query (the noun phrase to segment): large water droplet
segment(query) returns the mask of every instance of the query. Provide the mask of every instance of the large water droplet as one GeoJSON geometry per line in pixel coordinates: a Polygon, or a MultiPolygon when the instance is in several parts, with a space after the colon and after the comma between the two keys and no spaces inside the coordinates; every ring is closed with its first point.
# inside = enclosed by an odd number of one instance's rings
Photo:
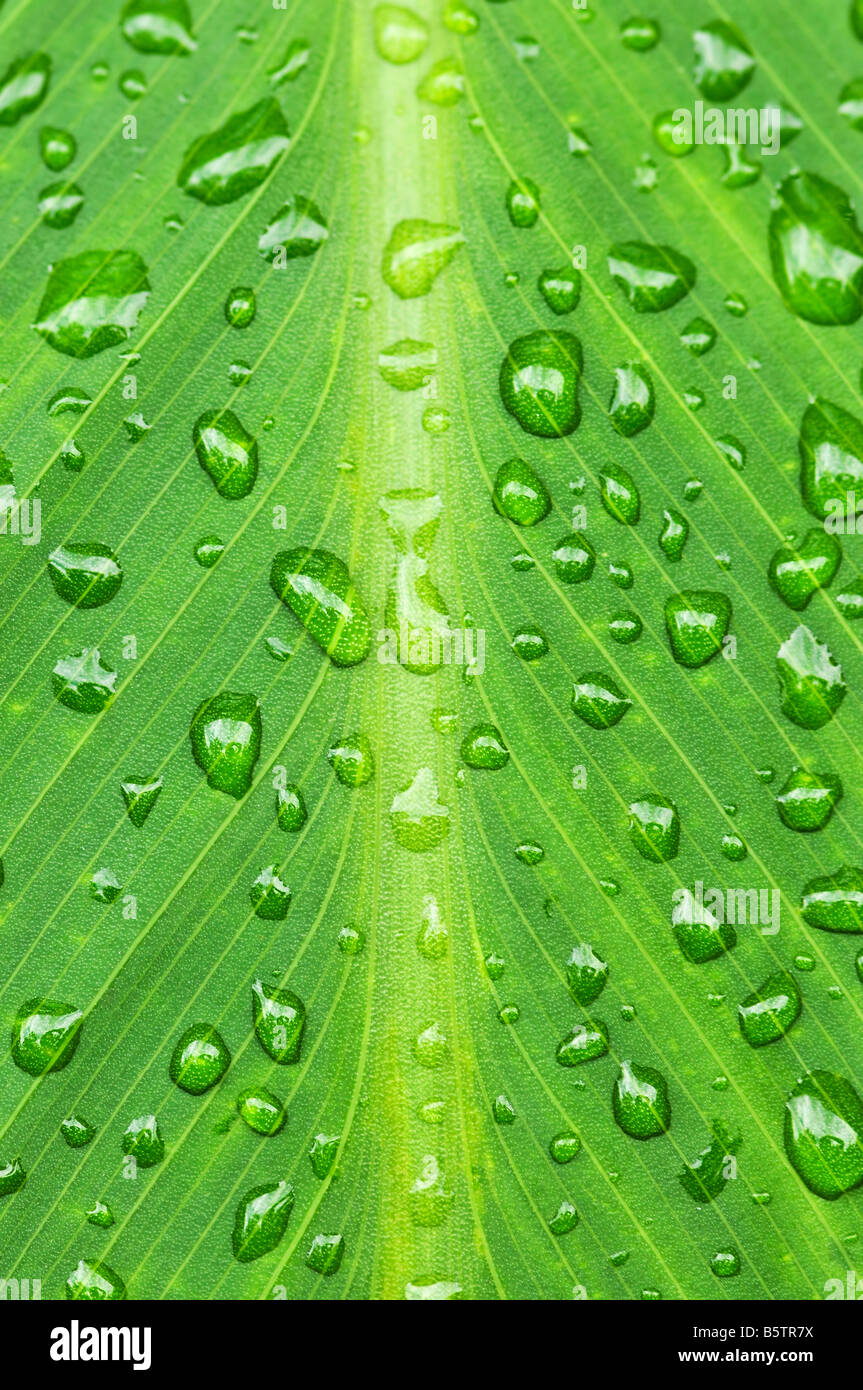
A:
{"type": "Polygon", "coordinates": [[[193,441],[198,461],[211,478],[219,495],[229,500],[238,500],[248,495],[253,489],[258,473],[258,448],[255,439],[250,435],[232,410],[209,410],[200,415],[193,426],[193,441]]]}
{"type": "Polygon", "coordinates": [[[264,1184],[249,1190],[240,1200],[237,1207],[232,1235],[233,1256],[239,1261],[245,1263],[255,1260],[275,1249],[285,1232],[294,1201],[294,1188],[285,1181],[280,1181],[274,1185],[264,1184]]]}
{"type": "Polygon", "coordinates": [[[816,324],[832,325],[855,323],[863,311],[863,238],[850,202],[843,190],[817,175],[795,170],[778,187],[778,203],[771,214],[768,241],[774,277],[787,308],[798,316],[816,324]]]}
{"type": "Polygon", "coordinates": [[[198,765],[206,773],[208,786],[239,798],[249,790],[261,745],[262,727],[259,703],[254,695],[223,692],[204,701],[196,710],[190,725],[190,735],[193,756],[198,765]]]}
{"type": "Polygon", "coordinates": [[[662,1075],[653,1068],[626,1060],[620,1063],[620,1074],[614,1086],[612,1098],[615,1120],[624,1132],[634,1138],[644,1140],[664,1133],[670,1125],[671,1111],[666,1082],[662,1075]]]}
{"type": "Polygon", "coordinates": [[[464,243],[464,237],[458,227],[419,219],[407,219],[396,223],[383,252],[381,271],[385,283],[401,298],[412,298],[428,294],[437,276],[453,259],[464,243]]]}
{"type": "Polygon", "coordinates": [[[146,265],[136,253],[129,251],[88,251],[57,263],[52,270],[38,310],[34,329],[56,350],[71,357],[88,358],[128,340],[134,331],[150,291],[146,265]]]}
{"type": "Polygon", "coordinates": [[[847,688],[842,678],[842,667],[835,662],[826,644],[821,644],[807,627],[800,624],[778,649],[776,662],[780,685],[782,713],[794,723],[808,729],[819,729],[831,719],[839,708],[846,693],[847,688]]]}
{"type": "Polygon", "coordinates": [[[31,998],[24,1002],[16,1012],[12,1032],[12,1060],[23,1070],[34,1076],[60,1070],[70,1062],[78,1046],[83,1016],[83,1011],[75,1006],[49,999],[31,998]]]}
{"type": "Polygon", "coordinates": [[[282,1066],[298,1062],[306,1020],[306,1009],[302,1000],[293,992],[273,985],[269,985],[258,979],[253,985],[253,1020],[255,1033],[263,1048],[274,1061],[282,1066]]]}
{"type": "Polygon", "coordinates": [[[192,17],[186,0],[127,0],[120,14],[121,31],[127,41],[137,50],[144,53],[181,56],[191,54],[197,47],[192,32],[192,17]]]}
{"type": "Polygon", "coordinates": [[[38,107],[47,93],[51,75],[51,58],[43,53],[31,53],[12,62],[0,79],[0,126],[10,126],[15,124],[24,116],[38,107]]]}
{"type": "Polygon", "coordinates": [[[177,178],[177,185],[186,193],[209,205],[219,205],[233,202],[258,186],[267,178],[290,143],[288,128],[278,102],[271,97],[231,117],[219,128],[198,138],[186,151],[177,178]]]}
{"type": "Polygon", "coordinates": [[[794,1086],[786,1103],[784,1134],[786,1151],[793,1166],[807,1187],[819,1196],[831,1200],[856,1187],[863,1181],[863,1105],[853,1086],[841,1076],[822,1070],[807,1072],[794,1086]]]}
{"type": "Polygon", "coordinates": [[[527,433],[543,437],[558,437],[570,434],[579,424],[581,413],[578,397],[578,388],[583,362],[581,344],[573,335],[561,330],[540,330],[513,340],[501,365],[499,379],[501,397],[505,407],[527,433]]]}
{"type": "Polygon", "coordinates": [[[124,575],[110,547],[96,542],[87,545],[75,544],[59,547],[48,555],[49,574],[56,593],[68,603],[83,609],[96,608],[110,601],[118,591],[124,575]]]}
{"type": "Polygon", "coordinates": [[[294,613],[315,641],[337,666],[351,666],[363,660],[368,653],[371,641],[371,628],[368,616],[344,562],[329,551],[299,548],[278,553],[273,560],[269,581],[277,595],[294,613]]]}
{"type": "Polygon", "coordinates": [[[667,246],[633,241],[613,245],[608,254],[608,265],[610,274],[636,312],[658,312],[670,308],[689,293],[696,281],[696,271],[691,261],[667,246]]]}

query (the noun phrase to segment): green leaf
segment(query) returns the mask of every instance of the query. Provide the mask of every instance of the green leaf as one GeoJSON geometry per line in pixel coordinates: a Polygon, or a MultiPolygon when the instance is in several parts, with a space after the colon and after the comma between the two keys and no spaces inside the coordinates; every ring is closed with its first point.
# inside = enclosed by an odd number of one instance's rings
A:
{"type": "Polygon", "coordinates": [[[854,1262],[863,1178],[860,781],[861,617],[861,133],[840,109],[863,31],[860,4],[750,5],[720,16],[657,0],[645,21],[621,5],[438,3],[117,0],[106,6],[11,0],[0,8],[0,517],[0,786],[0,1012],[8,1043],[0,1069],[0,1277],[40,1278],[46,1299],[815,1299],[854,1262]]]}

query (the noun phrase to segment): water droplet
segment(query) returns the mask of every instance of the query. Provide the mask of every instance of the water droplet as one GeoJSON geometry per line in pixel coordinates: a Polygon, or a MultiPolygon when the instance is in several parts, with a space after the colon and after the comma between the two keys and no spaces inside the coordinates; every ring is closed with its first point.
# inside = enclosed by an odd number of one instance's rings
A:
{"type": "Polygon", "coordinates": [[[700,356],[706,353],[714,346],[717,336],[716,328],[704,318],[696,317],[688,323],[681,334],[681,342],[686,349],[695,356],[700,356]]]}
{"type": "Polygon", "coordinates": [[[104,1203],[97,1200],[89,1210],[85,1213],[87,1222],[98,1227],[107,1229],[115,1224],[115,1219],[109,1207],[104,1203]]]}
{"type": "Polygon", "coordinates": [[[220,205],[233,202],[261,184],[270,174],[290,143],[288,128],[278,102],[271,97],[231,117],[219,128],[198,138],[186,151],[177,178],[177,184],[183,191],[208,205],[220,205]]]}
{"type": "Polygon", "coordinates": [[[299,548],[278,553],[273,560],[269,581],[277,595],[293,612],[317,644],[337,666],[351,666],[363,660],[368,653],[371,641],[371,628],[368,616],[344,563],[329,551],[299,548]]]}
{"type": "Polygon", "coordinates": [[[738,1007],[738,1020],[743,1037],[752,1047],[759,1047],[781,1038],[792,1026],[800,1014],[802,1003],[800,992],[792,976],[783,970],[770,975],[757,990],[747,996],[738,1007]]]}
{"type": "Polygon", "coordinates": [[[372,778],[374,771],[374,762],[370,742],[364,734],[352,734],[343,738],[339,743],[331,745],[326,754],[338,781],[347,787],[358,787],[364,785],[372,778]]]}
{"type": "Polygon", "coordinates": [[[287,81],[293,82],[303,73],[308,65],[311,54],[311,45],[306,39],[296,38],[290,41],[280,62],[273,68],[268,71],[270,82],[275,86],[287,81]]]}
{"type": "Polygon", "coordinates": [[[436,278],[453,259],[464,243],[464,237],[458,227],[419,219],[406,219],[395,224],[383,253],[381,271],[385,283],[402,299],[428,295],[436,278]]]}
{"type": "Polygon", "coordinates": [[[626,1060],[620,1063],[620,1074],[614,1086],[612,1098],[615,1120],[623,1131],[634,1139],[645,1140],[664,1133],[670,1125],[671,1111],[666,1082],[662,1075],[653,1068],[626,1060]]]}
{"type": "Polygon", "coordinates": [[[306,1008],[299,996],[288,990],[266,984],[259,978],[253,985],[253,1018],[255,1034],[267,1054],[281,1066],[298,1062],[306,1020],[306,1008]]]}
{"type": "MultiPolygon", "coordinates": [[[[676,889],[673,898],[672,924],[675,937],[684,956],[694,964],[702,964],[734,948],[737,943],[736,931],[733,926],[719,919],[700,895],[693,894],[687,889],[676,889]]],[[[724,894],[720,894],[721,902],[724,910],[724,894]]]]}
{"type": "Polygon", "coordinates": [[[47,409],[47,414],[51,418],[67,413],[82,415],[92,403],[92,399],[89,393],[79,388],[68,387],[61,389],[52,396],[47,409]]]}
{"type": "Polygon", "coordinates": [[[826,772],[812,773],[801,767],[795,765],[775,799],[778,811],[783,824],[794,831],[809,832],[824,829],[843,794],[842,784],[838,776],[826,772]]]}
{"type": "Polygon", "coordinates": [[[285,1232],[294,1201],[294,1188],[285,1181],[280,1181],[274,1185],[264,1184],[251,1189],[240,1200],[237,1207],[232,1235],[232,1248],[235,1259],[244,1263],[252,1261],[272,1251],[279,1243],[285,1232]]]}
{"type": "Polygon", "coordinates": [[[447,57],[436,62],[417,86],[417,94],[418,98],[443,107],[451,107],[463,98],[465,88],[464,75],[461,68],[454,58],[447,57]]]}
{"type": "Polygon", "coordinates": [[[64,1296],[67,1300],[100,1301],[119,1301],[126,1299],[126,1288],[120,1277],[109,1265],[97,1260],[86,1260],[82,1258],[67,1278],[64,1285],[64,1296]]]}
{"type": "Polygon", "coordinates": [[[736,471],[742,471],[745,466],[746,456],[745,448],[737,438],[731,435],[717,438],[713,442],[720,453],[736,471]]]}
{"type": "Polygon", "coordinates": [[[48,555],[48,570],[55,592],[69,604],[83,609],[96,608],[110,601],[119,590],[124,575],[110,547],[95,542],[84,545],[60,546],[48,555]]]}
{"type": "Polygon", "coordinates": [[[206,569],[212,568],[221,558],[226,549],[225,542],[215,535],[207,535],[197,542],[193,552],[197,563],[206,569]]]}
{"type": "Polygon", "coordinates": [[[670,308],[689,293],[696,281],[696,271],[691,261],[667,246],[633,241],[613,245],[608,254],[608,268],[613,279],[636,312],[659,312],[670,308]]]}
{"type": "Polygon", "coordinates": [[[110,904],[117,900],[122,890],[121,882],[109,867],[102,867],[93,873],[89,881],[91,897],[96,901],[110,904]]]}
{"type": "Polygon", "coordinates": [[[39,195],[38,209],[44,223],[53,229],[58,230],[66,229],[74,223],[84,205],[84,193],[77,183],[56,182],[43,188],[39,195]]]}
{"type": "Polygon", "coordinates": [[[592,545],[585,536],[577,537],[567,536],[560,541],[552,553],[557,577],[560,582],[568,584],[580,583],[589,580],[594,570],[596,555],[592,545]]]}
{"type": "Polygon", "coordinates": [[[59,660],[53,669],[52,684],[55,698],[68,708],[81,713],[93,714],[102,712],[112,701],[118,673],[101,666],[99,648],[85,648],[80,652],[59,660]]]}
{"type": "Polygon", "coordinates": [[[744,317],[748,311],[748,304],[743,295],[738,292],[730,292],[723,301],[726,311],[734,317],[744,317]]]}
{"type": "Polygon", "coordinates": [[[567,139],[567,146],[570,154],[579,158],[587,156],[591,151],[592,147],[586,132],[577,125],[570,122],[568,126],[567,139]]]}
{"type": "Polygon", "coordinates": [[[631,706],[632,702],[611,677],[601,672],[586,672],[574,683],[571,703],[573,711],[586,723],[596,729],[608,729],[616,725],[631,706]]]}
{"type": "Polygon", "coordinates": [[[695,145],[690,132],[687,132],[686,125],[681,122],[672,109],[658,113],[652,120],[652,133],[657,143],[664,152],[674,158],[680,158],[694,152],[695,145]]]}
{"type": "Polygon", "coordinates": [[[725,857],[733,862],[739,862],[747,857],[747,846],[740,836],[736,834],[724,834],[720,845],[721,851],[725,857]]]}
{"type": "Polygon", "coordinates": [[[146,265],[136,253],[129,251],[88,251],[57,263],[52,270],[38,310],[34,329],[57,351],[76,358],[88,358],[128,340],[134,331],[150,291],[146,265]]]}
{"type": "Polygon", "coordinates": [[[499,730],[493,724],[483,723],[475,726],[464,738],[461,745],[461,755],[468,766],[477,769],[499,769],[505,766],[510,756],[499,730]]]}
{"type": "Polygon", "coordinates": [[[538,288],[549,308],[557,315],[570,314],[576,307],[580,298],[581,280],[580,272],[568,265],[555,270],[548,269],[541,272],[538,279],[538,288]]]}
{"type": "Polygon", "coordinates": [[[523,863],[531,867],[535,866],[543,860],[545,853],[543,847],[533,842],[527,841],[517,845],[514,852],[517,858],[523,863]]]}
{"type": "Polygon", "coordinates": [[[630,17],[622,22],[620,26],[621,41],[624,47],[639,52],[645,52],[654,48],[661,38],[661,30],[659,24],[654,20],[639,15],[630,17]]]}
{"type": "Polygon", "coordinates": [[[447,0],[443,15],[443,22],[446,28],[453,32],[463,36],[469,36],[474,34],[478,31],[480,22],[479,17],[476,13],[460,0],[447,0]]]}
{"type": "Polygon", "coordinates": [[[321,1181],[325,1180],[332,1172],[336,1162],[340,1140],[340,1135],[327,1135],[319,1132],[313,1139],[308,1154],[314,1175],[321,1181]]]}
{"type": "Polygon", "coordinates": [[[810,512],[821,519],[838,515],[844,520],[845,511],[854,514],[857,505],[855,489],[863,490],[863,426],[857,417],[842,408],[818,397],[807,409],[802,418],[799,443],[801,462],[801,489],[803,501],[810,512]]]}
{"type": "Polygon", "coordinates": [[[505,204],[511,224],[519,228],[530,228],[537,222],[540,212],[540,192],[536,184],[529,178],[520,178],[511,180],[506,192],[505,204]]]}
{"type": "Polygon", "coordinates": [[[542,437],[561,437],[575,430],[582,416],[578,398],[578,387],[582,364],[582,349],[577,337],[560,330],[540,330],[512,341],[501,365],[499,379],[501,397],[505,407],[527,433],[542,437]]]}
{"type": "Polygon", "coordinates": [[[171,1080],[182,1089],[193,1095],[202,1094],[220,1081],[230,1065],[231,1054],[219,1032],[209,1024],[194,1024],[183,1033],[175,1046],[170,1062],[169,1069],[171,1080]]]}
{"type": "Polygon", "coordinates": [[[797,170],[789,175],[778,187],[778,201],[770,217],[768,243],[774,278],[787,308],[794,314],[813,323],[830,325],[855,323],[863,310],[863,239],[852,205],[843,190],[817,175],[797,170]]]}
{"type": "Polygon", "coordinates": [[[381,376],[388,384],[401,391],[413,391],[427,385],[437,367],[437,350],[431,343],[409,339],[398,340],[380,352],[378,358],[378,365],[381,376]]]}
{"type": "Polygon", "coordinates": [[[48,169],[54,172],[61,172],[72,162],[77,152],[77,142],[71,133],[53,126],[45,126],[40,130],[39,137],[41,158],[48,169]]]}
{"type": "Polygon", "coordinates": [[[121,790],[129,819],[137,828],[141,828],[155,805],[163,786],[163,777],[121,782],[121,790]]]}
{"type": "Polygon", "coordinates": [[[802,895],[801,914],[809,925],[823,930],[844,933],[863,933],[863,870],[844,866],[834,873],[814,878],[805,884],[802,895]]]}
{"type": "Polygon", "coordinates": [[[609,619],[608,628],[610,636],[616,641],[622,644],[629,644],[638,640],[642,634],[643,628],[641,620],[634,613],[622,612],[614,615],[609,619]]]}
{"type": "Polygon", "coordinates": [[[554,1162],[560,1165],[565,1165],[571,1162],[581,1150],[582,1146],[579,1135],[574,1132],[566,1132],[554,1136],[549,1144],[549,1152],[554,1162]]]}
{"type": "Polygon", "coordinates": [[[514,652],[523,660],[527,662],[537,661],[547,654],[549,650],[549,642],[544,632],[540,628],[531,627],[520,629],[513,637],[510,644],[514,652]]]}
{"type": "Polygon", "coordinates": [[[282,788],[278,788],[276,800],[278,827],[283,831],[290,833],[297,833],[307,821],[307,809],[299,786],[289,784],[282,788]]]}
{"type": "Polygon", "coordinates": [[[556,1059],[559,1064],[566,1067],[572,1067],[606,1055],[609,1045],[607,1024],[595,1019],[587,1023],[578,1023],[573,1026],[570,1034],[559,1043],[556,1052],[556,1059]]]}
{"type": "Polygon", "coordinates": [[[630,818],[628,828],[630,840],[643,858],[654,863],[665,862],[677,856],[679,846],[680,828],[679,814],[673,802],[655,797],[648,800],[632,802],[628,808],[630,818]]]}
{"type": "Polygon", "coordinates": [[[689,525],[684,516],[676,510],[671,508],[664,508],[663,513],[664,526],[659,538],[659,544],[660,548],[670,562],[675,563],[682,559],[689,532],[689,525]]]}
{"type": "Polygon", "coordinates": [[[653,384],[645,366],[636,362],[616,368],[614,374],[614,386],[609,407],[609,417],[617,432],[628,438],[634,436],[650,424],[654,416],[655,400],[653,384]]]}
{"type": "Polygon", "coordinates": [[[237,500],[247,496],[253,489],[258,473],[258,448],[255,439],[248,433],[234,412],[228,409],[205,411],[196,421],[193,428],[193,442],[199,463],[211,479],[218,494],[228,500],[237,500]]]}
{"type": "Polygon", "coordinates": [[[240,329],[248,327],[254,319],[256,314],[256,299],[254,290],[248,287],[241,287],[237,286],[230,291],[225,302],[224,311],[227,322],[233,327],[240,329]]]}
{"type": "Polygon", "coordinates": [[[707,1147],[701,1151],[691,1163],[686,1162],[678,1178],[684,1189],[693,1200],[700,1204],[715,1200],[720,1196],[730,1178],[728,1160],[731,1155],[735,1154],[741,1143],[740,1131],[731,1131],[721,1121],[717,1120],[712,1123],[713,1138],[707,1147]]]}
{"type": "Polygon", "coordinates": [[[757,181],[761,175],[761,165],[748,156],[745,146],[732,142],[726,142],[724,146],[726,166],[722,176],[722,184],[733,192],[748,186],[757,181]]]}
{"type": "Polygon", "coordinates": [[[842,678],[842,667],[834,661],[826,644],[821,644],[807,627],[801,625],[780,645],[776,662],[780,685],[781,709],[787,718],[802,728],[819,729],[831,719],[839,708],[846,693],[847,688],[842,678]]]}
{"type": "Polygon", "coordinates": [[[345,1242],[342,1234],[326,1234],[320,1233],[315,1235],[306,1256],[305,1262],[307,1267],[317,1273],[326,1276],[332,1276],[336,1274],[341,1264],[345,1248],[345,1242]]]}
{"type": "Polygon", "coordinates": [[[123,72],[118,81],[119,90],[130,100],[138,100],[146,94],[148,87],[146,76],[140,69],[131,69],[123,72]]]}
{"type": "Polygon", "coordinates": [[[610,516],[622,524],[635,525],[638,521],[640,513],[640,496],[634,480],[626,470],[614,463],[600,469],[600,495],[603,506],[610,516]]]}
{"type": "Polygon", "coordinates": [[[634,583],[634,574],[631,568],[625,564],[620,562],[610,561],[608,567],[608,571],[609,577],[616,586],[622,589],[631,589],[634,583]]]}
{"type": "Polygon", "coordinates": [[[807,1072],[794,1086],[786,1103],[784,1134],[786,1152],[792,1165],[808,1188],[822,1198],[831,1200],[856,1187],[863,1181],[863,1105],[853,1086],[841,1076],[822,1070],[807,1072]]]}
{"type": "Polygon", "coordinates": [[[673,657],[680,664],[691,669],[698,668],[710,660],[720,651],[731,620],[731,603],[722,593],[704,590],[686,590],[670,596],[665,602],[665,622],[673,657]]]}
{"type": "Polygon", "coordinates": [[[264,1136],[273,1136],[281,1130],[287,1118],[282,1103],[270,1091],[262,1086],[242,1093],[237,1100],[237,1109],[240,1116],[250,1129],[264,1136]]]}
{"type": "Polygon", "coordinates": [[[710,1270],[718,1278],[729,1278],[739,1275],[741,1267],[741,1260],[737,1251],[732,1248],[718,1251],[710,1258],[710,1270]]]}
{"type": "Polygon", "coordinates": [[[323,215],[315,203],[303,195],[290,195],[259,237],[258,246],[259,253],[272,264],[280,264],[284,261],[310,256],[317,252],[329,236],[327,224],[323,215]]]}
{"type": "Polygon", "coordinates": [[[223,692],[204,701],[197,708],[190,724],[190,735],[193,756],[197,764],[205,772],[209,787],[239,798],[250,789],[255,765],[260,752],[262,729],[259,702],[254,695],[223,692]]]}
{"type": "Polygon", "coordinates": [[[122,1137],[122,1154],[134,1157],[138,1166],[145,1168],[156,1166],[164,1159],[165,1146],[155,1115],[145,1114],[131,1120],[122,1137]]]}
{"type": "Polygon", "coordinates": [[[425,767],[419,770],[409,785],[398,792],[394,798],[390,808],[390,819],[395,839],[404,848],[414,852],[422,852],[433,849],[442,843],[449,831],[449,817],[448,808],[440,803],[437,779],[431,768],[425,767]]]}
{"type": "Polygon", "coordinates": [[[551,497],[544,484],[532,467],[521,459],[513,457],[501,465],[496,475],[493,492],[493,502],[496,510],[509,520],[517,524],[527,526],[535,525],[545,517],[551,508],[551,497]]]}
{"type": "Polygon", "coordinates": [[[450,414],[444,407],[430,405],[425,410],[422,417],[422,427],[428,433],[436,435],[444,433],[450,428],[450,414]]]}
{"type": "Polygon", "coordinates": [[[438,1023],[434,1022],[417,1036],[414,1045],[414,1054],[418,1062],[426,1068],[438,1068],[448,1056],[449,1046],[446,1034],[438,1023]]]}
{"type": "Polygon", "coordinates": [[[68,1115],[61,1123],[60,1128],[61,1136],[69,1147],[74,1148],[84,1147],[92,1141],[96,1132],[95,1127],[82,1117],[76,1114],[68,1115]]]}
{"type": "Polygon", "coordinates": [[[33,1076],[60,1070],[70,1062],[78,1045],[84,1011],[72,1005],[48,999],[31,998],[24,1002],[16,1012],[12,1032],[12,1058],[16,1065],[33,1076]]]}
{"type": "Polygon", "coordinates": [[[281,880],[275,865],[270,865],[262,869],[250,888],[250,898],[255,915],[264,920],[285,920],[292,897],[290,888],[281,880]]]}
{"type": "Polygon", "coordinates": [[[753,53],[737,25],[721,20],[716,20],[700,27],[694,34],[695,60],[694,81],[703,95],[709,102],[724,102],[738,94],[751,79],[755,66],[753,53]]]}
{"type": "Polygon", "coordinates": [[[21,118],[37,108],[46,96],[51,76],[51,58],[43,53],[31,53],[12,62],[0,79],[0,126],[10,126],[16,124],[21,118]]]}
{"type": "Polygon", "coordinates": [[[393,64],[402,65],[414,61],[424,52],[429,40],[429,29],[424,20],[408,8],[389,4],[379,4],[374,9],[374,34],[375,46],[380,57],[393,64]]]}
{"type": "Polygon", "coordinates": [[[21,1164],[20,1159],[16,1158],[15,1160],[7,1161],[0,1159],[0,1197],[11,1195],[23,1187],[28,1176],[21,1164]]]}
{"type": "Polygon", "coordinates": [[[183,56],[193,53],[197,46],[192,34],[192,17],[186,0],[127,0],[120,15],[121,31],[125,39],[137,50],[144,53],[183,56]]]}

